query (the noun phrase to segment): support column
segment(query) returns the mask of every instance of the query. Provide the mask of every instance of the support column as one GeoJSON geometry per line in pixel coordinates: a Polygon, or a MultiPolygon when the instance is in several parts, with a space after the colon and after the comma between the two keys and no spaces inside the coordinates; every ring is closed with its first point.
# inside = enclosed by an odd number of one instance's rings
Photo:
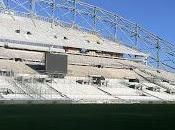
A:
{"type": "Polygon", "coordinates": [[[134,33],[135,39],[135,48],[138,48],[138,43],[139,31],[138,25],[136,23],[135,28],[135,33],[134,31],[135,35],[134,33]]]}
{"type": "Polygon", "coordinates": [[[30,13],[32,17],[35,16],[35,3],[36,1],[35,0],[31,0],[31,6],[30,13]]]}
{"type": "Polygon", "coordinates": [[[75,26],[76,22],[76,18],[77,12],[76,13],[77,9],[76,11],[77,0],[73,0],[73,9],[74,7],[73,12],[73,19],[72,26],[75,26]]]}
{"type": "Polygon", "coordinates": [[[94,32],[96,32],[96,23],[97,19],[96,18],[97,11],[96,7],[94,7],[93,11],[93,15],[92,19],[93,17],[93,22],[94,32]]]}
{"type": "Polygon", "coordinates": [[[56,5],[55,0],[52,0],[51,9],[52,7],[52,22],[51,26],[53,29],[53,27],[55,20],[55,13],[56,5]]]}
{"type": "Polygon", "coordinates": [[[114,20],[115,24],[114,22],[114,39],[117,40],[118,27],[118,17],[119,16],[115,15],[114,20]]]}
{"type": "Polygon", "coordinates": [[[157,54],[155,55],[157,55],[156,59],[157,65],[157,72],[160,72],[158,71],[160,68],[160,41],[158,37],[156,40],[156,44],[157,54]]]}
{"type": "Polygon", "coordinates": [[[36,27],[35,20],[34,22],[35,12],[35,6],[36,0],[30,0],[30,4],[31,2],[30,7],[30,12],[29,12],[31,16],[32,21],[35,27],[36,27]]]}

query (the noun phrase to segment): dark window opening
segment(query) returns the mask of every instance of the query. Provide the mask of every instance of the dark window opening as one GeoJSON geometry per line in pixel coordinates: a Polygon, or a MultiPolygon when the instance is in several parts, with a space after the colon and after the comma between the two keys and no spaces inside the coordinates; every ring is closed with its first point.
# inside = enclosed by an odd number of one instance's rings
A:
{"type": "Polygon", "coordinates": [[[64,40],[68,40],[68,38],[66,37],[64,37],[64,40]]]}
{"type": "Polygon", "coordinates": [[[57,39],[57,36],[55,34],[54,38],[57,39]]]}
{"type": "Polygon", "coordinates": [[[28,30],[27,35],[32,35],[31,32],[30,33],[28,30]]]}
{"type": "Polygon", "coordinates": [[[89,50],[82,48],[78,50],[81,52],[79,53],[86,54],[88,51],[89,50]]]}
{"type": "Polygon", "coordinates": [[[87,39],[86,42],[90,43],[89,39],[88,41],[87,39]]]}
{"type": "Polygon", "coordinates": [[[129,82],[134,82],[139,83],[139,79],[129,79],[129,82]]]}
{"type": "Polygon", "coordinates": [[[97,41],[97,44],[99,44],[101,43],[97,41]]]}
{"type": "MultiPolygon", "coordinates": [[[[89,76],[90,80],[90,81],[92,84],[100,86],[105,84],[105,77],[101,76],[89,76]]],[[[106,85],[107,87],[107,82],[106,85]]]]}
{"type": "Polygon", "coordinates": [[[158,69],[157,72],[157,73],[161,73],[158,69]]]}
{"type": "Polygon", "coordinates": [[[20,30],[15,30],[16,33],[20,33],[20,30]]]}
{"type": "Polygon", "coordinates": [[[130,68],[128,69],[133,70],[133,68],[130,68]]]}
{"type": "Polygon", "coordinates": [[[22,59],[20,58],[15,58],[14,60],[17,62],[18,61],[22,62],[22,59]]]}

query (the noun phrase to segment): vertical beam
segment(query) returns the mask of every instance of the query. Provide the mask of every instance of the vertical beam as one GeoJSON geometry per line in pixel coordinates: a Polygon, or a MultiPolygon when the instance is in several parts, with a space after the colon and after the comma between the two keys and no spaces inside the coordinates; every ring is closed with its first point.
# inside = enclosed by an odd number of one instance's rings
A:
{"type": "Polygon", "coordinates": [[[96,20],[97,15],[96,17],[97,13],[97,11],[96,7],[94,7],[93,12],[93,18],[92,16],[93,21],[94,33],[96,32],[96,24],[97,18],[96,20]]]}
{"type": "Polygon", "coordinates": [[[55,13],[56,5],[55,0],[52,0],[51,9],[52,7],[52,22],[51,26],[53,29],[53,27],[55,20],[55,13]]]}
{"type": "Polygon", "coordinates": [[[5,4],[7,9],[11,8],[9,6],[9,0],[6,0],[6,3],[5,4]]]}
{"type": "Polygon", "coordinates": [[[135,34],[134,33],[135,38],[135,48],[138,48],[138,43],[139,31],[138,25],[136,23],[134,32],[135,34]]]}
{"type": "Polygon", "coordinates": [[[158,36],[156,40],[156,46],[157,52],[156,56],[157,54],[156,58],[157,66],[157,72],[160,72],[158,71],[160,68],[160,41],[158,36]]]}
{"type": "Polygon", "coordinates": [[[29,12],[31,16],[32,21],[35,27],[36,27],[36,26],[35,22],[33,18],[35,17],[35,6],[36,0],[30,0],[30,12],[29,12]]]}
{"type": "Polygon", "coordinates": [[[77,0],[73,0],[73,9],[74,7],[73,12],[73,21],[72,26],[75,26],[76,22],[76,17],[77,13],[76,15],[77,9],[76,10],[77,0]]]}
{"type": "Polygon", "coordinates": [[[58,5],[61,4],[61,1],[60,4],[58,0],[56,3],[56,0],[55,1],[55,19],[58,20],[58,19],[60,16],[59,17],[59,12],[61,7],[58,5]]]}
{"type": "Polygon", "coordinates": [[[118,27],[118,17],[119,16],[115,15],[114,20],[115,24],[114,25],[114,39],[117,40],[118,27]]]}
{"type": "Polygon", "coordinates": [[[32,17],[35,16],[35,4],[36,0],[30,0],[31,4],[30,10],[30,14],[32,17]]]}

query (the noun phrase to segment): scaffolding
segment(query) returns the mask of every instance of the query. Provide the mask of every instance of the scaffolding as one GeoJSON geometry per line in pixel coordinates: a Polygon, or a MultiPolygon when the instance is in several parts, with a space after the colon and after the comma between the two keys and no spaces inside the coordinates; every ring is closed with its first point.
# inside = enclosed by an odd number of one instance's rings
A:
{"type": "MultiPolygon", "coordinates": [[[[2,9],[5,11],[11,11],[21,16],[27,16],[33,19],[38,19],[46,21],[51,23],[51,28],[55,24],[63,25],[67,27],[80,29],[82,30],[102,37],[125,45],[149,54],[148,63],[150,65],[157,68],[157,70],[162,69],[173,72],[175,72],[175,48],[174,44],[169,42],[150,32],[143,28],[137,24],[130,21],[115,13],[110,12],[98,7],[82,2],[79,0],[4,0],[5,8],[2,9]]],[[[1,0],[0,3],[4,3],[1,0]]]]}
{"type": "Polygon", "coordinates": [[[4,3],[3,0],[0,0],[0,11],[6,8],[4,3]]]}

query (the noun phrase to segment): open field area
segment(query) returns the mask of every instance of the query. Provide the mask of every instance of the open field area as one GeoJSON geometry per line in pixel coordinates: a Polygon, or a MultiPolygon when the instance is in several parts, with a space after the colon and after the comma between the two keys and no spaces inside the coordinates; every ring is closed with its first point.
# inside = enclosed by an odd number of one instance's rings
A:
{"type": "Polygon", "coordinates": [[[76,105],[60,104],[58,105],[0,105],[0,130],[17,130],[21,129],[26,130],[26,129],[31,130],[58,130],[56,129],[65,130],[106,130],[108,129],[113,130],[121,129],[120,130],[130,129],[151,130],[151,129],[158,130],[174,130],[175,110],[175,105],[136,105],[138,104],[132,105],[76,105]]]}

